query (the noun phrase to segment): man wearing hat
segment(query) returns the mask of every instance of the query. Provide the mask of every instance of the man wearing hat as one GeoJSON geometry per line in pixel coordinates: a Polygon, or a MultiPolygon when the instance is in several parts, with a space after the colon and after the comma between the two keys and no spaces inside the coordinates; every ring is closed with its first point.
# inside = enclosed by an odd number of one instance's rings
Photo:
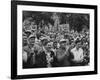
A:
{"type": "Polygon", "coordinates": [[[44,47],[48,42],[50,40],[49,37],[41,36],[40,38],[42,47],[44,47]]]}
{"type": "Polygon", "coordinates": [[[64,39],[61,39],[60,42],[60,46],[57,50],[56,54],[58,63],[58,67],[60,67],[69,66],[70,64],[68,60],[68,51],[69,49],[68,42],[69,44],[68,40],[64,39]]]}
{"type": "MultiPolygon", "coordinates": [[[[27,61],[26,59],[27,63],[27,66],[25,67],[35,67],[35,51],[34,47],[35,43],[35,35],[30,35],[28,39],[28,45],[23,47],[23,51],[27,53],[26,57],[27,55],[27,61]]],[[[23,57],[24,59],[25,54],[23,57]]],[[[23,66],[24,66],[24,65],[23,64],[23,66]]]]}

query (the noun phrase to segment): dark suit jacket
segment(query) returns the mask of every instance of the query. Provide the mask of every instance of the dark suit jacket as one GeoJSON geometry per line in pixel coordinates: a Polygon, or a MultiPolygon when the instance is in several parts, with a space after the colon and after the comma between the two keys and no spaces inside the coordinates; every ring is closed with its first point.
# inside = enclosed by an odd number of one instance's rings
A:
{"type": "MultiPolygon", "coordinates": [[[[37,68],[40,68],[47,67],[47,63],[45,51],[40,52],[37,56],[36,54],[36,64],[37,68]]],[[[51,51],[51,58],[52,56],[54,60],[53,61],[52,63],[51,61],[51,65],[54,66],[56,61],[56,59],[54,55],[54,53],[55,52],[51,51]]]]}

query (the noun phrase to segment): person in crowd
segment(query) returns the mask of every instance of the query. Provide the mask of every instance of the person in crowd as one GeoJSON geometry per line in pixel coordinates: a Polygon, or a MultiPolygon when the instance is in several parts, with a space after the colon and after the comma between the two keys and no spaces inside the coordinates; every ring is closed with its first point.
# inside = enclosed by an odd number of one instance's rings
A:
{"type": "Polygon", "coordinates": [[[48,65],[47,63],[47,67],[55,67],[56,65],[56,59],[55,52],[52,50],[53,46],[53,42],[47,42],[49,43],[45,46],[45,50],[44,50],[46,54],[46,58],[48,65]]]}
{"type": "Polygon", "coordinates": [[[86,41],[86,43],[84,43],[82,47],[84,52],[84,53],[83,65],[88,65],[90,60],[90,54],[88,53],[90,53],[89,49],[89,45],[86,41]]]}
{"type": "Polygon", "coordinates": [[[81,42],[80,41],[76,41],[76,46],[70,50],[71,54],[73,55],[73,59],[71,60],[72,62],[73,67],[74,66],[78,66],[82,65],[82,64],[84,57],[83,48],[82,50],[81,42]]]}
{"type": "Polygon", "coordinates": [[[25,57],[26,59],[27,57],[26,62],[27,62],[26,65],[28,68],[33,67],[35,67],[35,55],[36,55],[34,47],[35,43],[35,35],[30,35],[28,39],[28,45],[23,47],[23,61],[25,57]],[[26,56],[25,54],[26,52],[26,56]]]}
{"type": "Polygon", "coordinates": [[[50,42],[48,41],[44,43],[46,44],[43,45],[43,50],[41,51],[40,52],[36,57],[36,62],[37,68],[48,67],[54,66],[53,61],[54,63],[53,59],[54,61],[54,56],[55,56],[53,51],[51,50],[52,46],[50,42]]]}
{"type": "Polygon", "coordinates": [[[56,41],[53,42],[53,46],[52,50],[54,51],[56,57],[56,52],[59,47],[59,43],[56,41]]]}
{"type": "Polygon", "coordinates": [[[32,18],[28,18],[24,20],[23,25],[23,30],[26,31],[31,31],[31,22],[32,18]]]}
{"type": "Polygon", "coordinates": [[[49,39],[47,37],[41,36],[40,38],[40,42],[42,49],[43,50],[44,50],[44,46],[47,44],[49,39]]]}
{"type": "Polygon", "coordinates": [[[28,31],[25,31],[26,36],[28,37],[32,34],[30,30],[26,30],[28,31]]]}
{"type": "Polygon", "coordinates": [[[56,54],[58,63],[58,67],[63,67],[71,65],[70,64],[68,60],[68,52],[69,46],[68,45],[69,41],[68,43],[65,39],[61,39],[60,42],[60,46],[57,50],[56,54]]]}
{"type": "Polygon", "coordinates": [[[37,56],[36,54],[36,62],[37,68],[40,68],[47,67],[46,55],[44,49],[45,51],[45,46],[47,45],[48,41],[48,40],[43,37],[41,39],[41,45],[42,49],[38,54],[37,56]]]}
{"type": "Polygon", "coordinates": [[[27,46],[28,42],[27,44],[27,35],[25,34],[23,34],[23,46],[27,46]]]}

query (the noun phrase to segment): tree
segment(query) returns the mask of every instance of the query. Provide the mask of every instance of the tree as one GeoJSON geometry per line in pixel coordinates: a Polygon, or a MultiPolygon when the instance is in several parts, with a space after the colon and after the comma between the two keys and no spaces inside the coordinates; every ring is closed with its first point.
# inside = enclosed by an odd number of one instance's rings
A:
{"type": "Polygon", "coordinates": [[[88,30],[89,28],[89,15],[87,14],[78,14],[74,13],[70,15],[72,16],[69,17],[69,20],[70,28],[75,30],[76,31],[80,32],[80,30],[81,32],[84,27],[84,24],[88,30]]]}

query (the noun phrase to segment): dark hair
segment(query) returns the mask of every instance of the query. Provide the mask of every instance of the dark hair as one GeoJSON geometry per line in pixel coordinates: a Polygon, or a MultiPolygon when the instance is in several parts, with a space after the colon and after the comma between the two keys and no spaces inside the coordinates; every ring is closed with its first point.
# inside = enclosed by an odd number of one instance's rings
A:
{"type": "Polygon", "coordinates": [[[48,42],[48,40],[46,39],[41,40],[42,44],[45,40],[45,44],[44,42],[43,46],[46,46],[48,42]]]}
{"type": "Polygon", "coordinates": [[[27,36],[28,38],[31,34],[31,32],[26,31],[25,33],[27,36]]]}
{"type": "Polygon", "coordinates": [[[55,43],[57,43],[57,41],[52,42],[55,43]]]}
{"type": "Polygon", "coordinates": [[[37,38],[34,36],[30,37],[29,39],[33,38],[37,38]]]}
{"type": "Polygon", "coordinates": [[[75,43],[76,44],[82,42],[80,40],[76,40],[75,43]]]}
{"type": "Polygon", "coordinates": [[[66,43],[66,41],[62,41],[59,43],[66,43]]]}

